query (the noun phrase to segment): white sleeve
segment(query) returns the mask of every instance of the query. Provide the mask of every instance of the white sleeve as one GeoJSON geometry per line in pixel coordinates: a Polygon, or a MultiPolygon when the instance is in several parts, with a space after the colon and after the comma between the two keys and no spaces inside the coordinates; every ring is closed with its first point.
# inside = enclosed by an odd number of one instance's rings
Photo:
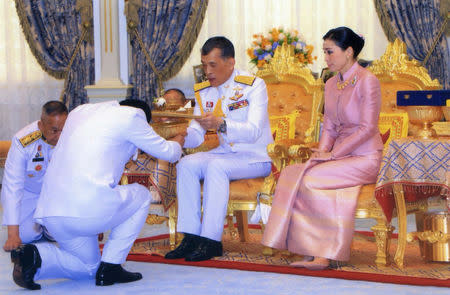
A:
{"type": "MultiPolygon", "coordinates": [[[[195,148],[202,144],[204,140],[204,137],[206,132],[195,119],[191,120],[191,121],[187,130],[187,135],[185,139],[184,149],[185,148],[195,148]]],[[[201,115],[200,107],[197,102],[194,108],[194,110],[193,114],[196,115],[201,115]]]]}
{"type": "Polygon", "coordinates": [[[126,136],[128,140],[140,149],[149,154],[157,158],[173,163],[179,160],[182,153],[182,149],[179,143],[174,141],[167,141],[156,133],[147,122],[143,112],[138,112],[133,118],[129,125],[126,136]]]}
{"type": "Polygon", "coordinates": [[[20,219],[20,206],[24,193],[25,175],[27,159],[26,158],[26,154],[23,147],[17,138],[15,136],[13,139],[7,156],[2,183],[1,197],[1,201],[3,208],[3,225],[19,225],[20,219]]]}

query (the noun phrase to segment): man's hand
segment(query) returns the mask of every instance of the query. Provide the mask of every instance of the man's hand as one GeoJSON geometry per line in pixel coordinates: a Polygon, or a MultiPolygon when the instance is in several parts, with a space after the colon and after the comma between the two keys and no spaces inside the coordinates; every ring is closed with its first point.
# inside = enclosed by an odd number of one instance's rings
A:
{"type": "Polygon", "coordinates": [[[196,120],[205,130],[209,130],[214,129],[212,130],[217,130],[222,123],[223,123],[223,119],[219,117],[214,116],[212,112],[206,112],[200,119],[196,119],[196,120]]]}
{"type": "Polygon", "coordinates": [[[8,237],[3,247],[4,250],[8,252],[13,250],[17,248],[21,245],[22,242],[19,235],[19,226],[17,225],[9,225],[7,226],[8,230],[8,237]]]}
{"type": "Polygon", "coordinates": [[[185,130],[184,132],[177,135],[169,139],[170,141],[174,141],[179,143],[181,147],[183,147],[185,142],[185,137],[187,136],[187,132],[185,130]]]}

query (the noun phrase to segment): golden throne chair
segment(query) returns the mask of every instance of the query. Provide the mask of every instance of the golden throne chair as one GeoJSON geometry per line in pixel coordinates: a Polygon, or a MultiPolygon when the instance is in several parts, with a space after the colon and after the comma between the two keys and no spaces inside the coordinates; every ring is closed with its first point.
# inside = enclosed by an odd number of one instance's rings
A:
{"type": "MultiPolygon", "coordinates": [[[[369,68],[379,79],[381,87],[382,104],[379,125],[381,134],[386,146],[392,138],[406,137],[408,133],[408,113],[396,106],[396,92],[400,90],[424,90],[441,88],[437,80],[431,80],[426,69],[420,66],[418,62],[409,58],[406,53],[406,45],[398,39],[394,42],[389,44],[383,56],[372,64],[369,68]]],[[[375,219],[377,224],[371,228],[374,232],[377,248],[375,263],[379,266],[386,266],[389,262],[389,250],[391,235],[394,229],[388,221],[375,197],[375,183],[362,186],[359,196],[355,214],[355,218],[368,218],[375,219]]],[[[403,267],[403,259],[406,241],[406,214],[398,215],[399,233],[399,238],[398,247],[394,259],[395,263],[401,268],[403,267]]],[[[294,145],[283,148],[288,150],[288,159],[285,164],[305,161],[305,157],[311,153],[306,145],[294,145]]],[[[415,203],[408,203],[406,210],[407,214],[419,212],[426,210],[426,200],[415,203]]],[[[397,187],[394,191],[395,200],[398,205],[402,203],[402,197],[401,187],[397,187]]]]}
{"type": "MultiPolygon", "coordinates": [[[[323,102],[323,82],[319,79],[315,79],[310,70],[299,63],[295,57],[293,48],[285,44],[277,49],[271,62],[257,72],[257,76],[263,79],[266,83],[269,101],[268,106],[271,127],[275,142],[268,147],[269,154],[273,158],[274,170],[279,171],[287,159],[287,151],[282,148],[289,143],[308,143],[317,141],[319,136],[320,119],[323,102]]],[[[261,193],[271,195],[275,187],[275,178],[273,172],[265,178],[243,179],[230,182],[230,192],[227,213],[228,230],[234,238],[240,237],[240,241],[248,241],[248,211],[254,211],[257,205],[257,195],[261,193]],[[234,226],[233,219],[236,216],[237,230],[234,226]]],[[[172,206],[169,213],[170,241],[171,246],[174,247],[177,241],[175,230],[176,218],[176,206],[172,206]]]]}
{"type": "MultiPolygon", "coordinates": [[[[414,133],[416,128],[407,121],[407,115],[404,109],[396,105],[397,90],[430,90],[443,88],[436,79],[432,80],[427,71],[418,61],[408,57],[405,43],[398,39],[389,44],[384,54],[369,67],[380,81],[382,102],[379,126],[382,137],[389,128],[392,135],[385,142],[385,148],[392,138],[405,137],[414,133]]],[[[355,218],[371,218],[376,220],[377,224],[371,228],[374,232],[377,245],[376,264],[380,266],[389,264],[389,254],[390,240],[393,228],[387,220],[379,204],[374,197],[375,184],[369,184],[362,187],[358,201],[355,218]]],[[[403,260],[406,243],[406,232],[407,214],[417,213],[417,219],[421,218],[421,212],[427,211],[427,200],[407,204],[405,210],[394,210],[394,215],[397,215],[399,230],[398,245],[394,260],[398,267],[403,268],[403,260]]],[[[394,196],[397,209],[405,204],[401,185],[395,185],[394,190],[394,196]]]]}
{"type": "Polygon", "coordinates": [[[0,168],[4,168],[7,156],[11,143],[11,141],[0,141],[0,168]]]}

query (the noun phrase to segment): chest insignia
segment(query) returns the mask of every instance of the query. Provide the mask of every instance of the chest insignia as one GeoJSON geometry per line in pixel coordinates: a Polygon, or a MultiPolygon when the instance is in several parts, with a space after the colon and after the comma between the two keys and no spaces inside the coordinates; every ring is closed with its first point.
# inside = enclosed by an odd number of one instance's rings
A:
{"type": "Polygon", "coordinates": [[[42,170],[42,165],[39,164],[35,166],[35,170],[38,171],[42,170]]]}
{"type": "Polygon", "coordinates": [[[245,107],[246,107],[250,104],[249,103],[247,99],[245,99],[234,103],[228,104],[228,108],[230,112],[231,111],[245,107]]]}

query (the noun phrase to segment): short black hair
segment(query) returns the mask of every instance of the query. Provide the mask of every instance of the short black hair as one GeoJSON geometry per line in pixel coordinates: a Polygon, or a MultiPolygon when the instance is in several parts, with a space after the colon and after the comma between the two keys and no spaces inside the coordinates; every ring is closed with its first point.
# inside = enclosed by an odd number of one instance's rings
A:
{"type": "Polygon", "coordinates": [[[134,99],[126,99],[118,103],[122,106],[128,106],[138,108],[144,111],[148,123],[149,122],[151,121],[151,110],[149,106],[145,101],[134,99]]]}
{"type": "Polygon", "coordinates": [[[183,101],[187,99],[186,98],[185,95],[183,91],[177,88],[171,88],[167,90],[163,93],[165,94],[171,92],[176,92],[181,95],[181,96],[183,100],[183,101]]]}
{"type": "Polygon", "coordinates": [[[354,52],[353,57],[356,59],[359,54],[364,46],[365,42],[363,38],[356,34],[354,31],[347,27],[338,27],[328,31],[323,37],[323,40],[331,40],[335,42],[337,46],[341,48],[342,50],[346,50],[348,47],[352,47],[354,52]]]}
{"type": "Polygon", "coordinates": [[[221,50],[221,57],[224,58],[234,58],[235,54],[234,47],[231,41],[226,38],[222,36],[215,36],[217,37],[212,37],[207,40],[204,44],[201,49],[201,55],[207,55],[215,48],[217,48],[221,50]]]}
{"type": "Polygon", "coordinates": [[[53,116],[64,114],[68,114],[68,110],[65,104],[59,101],[49,101],[45,103],[42,108],[42,115],[53,116]]]}

